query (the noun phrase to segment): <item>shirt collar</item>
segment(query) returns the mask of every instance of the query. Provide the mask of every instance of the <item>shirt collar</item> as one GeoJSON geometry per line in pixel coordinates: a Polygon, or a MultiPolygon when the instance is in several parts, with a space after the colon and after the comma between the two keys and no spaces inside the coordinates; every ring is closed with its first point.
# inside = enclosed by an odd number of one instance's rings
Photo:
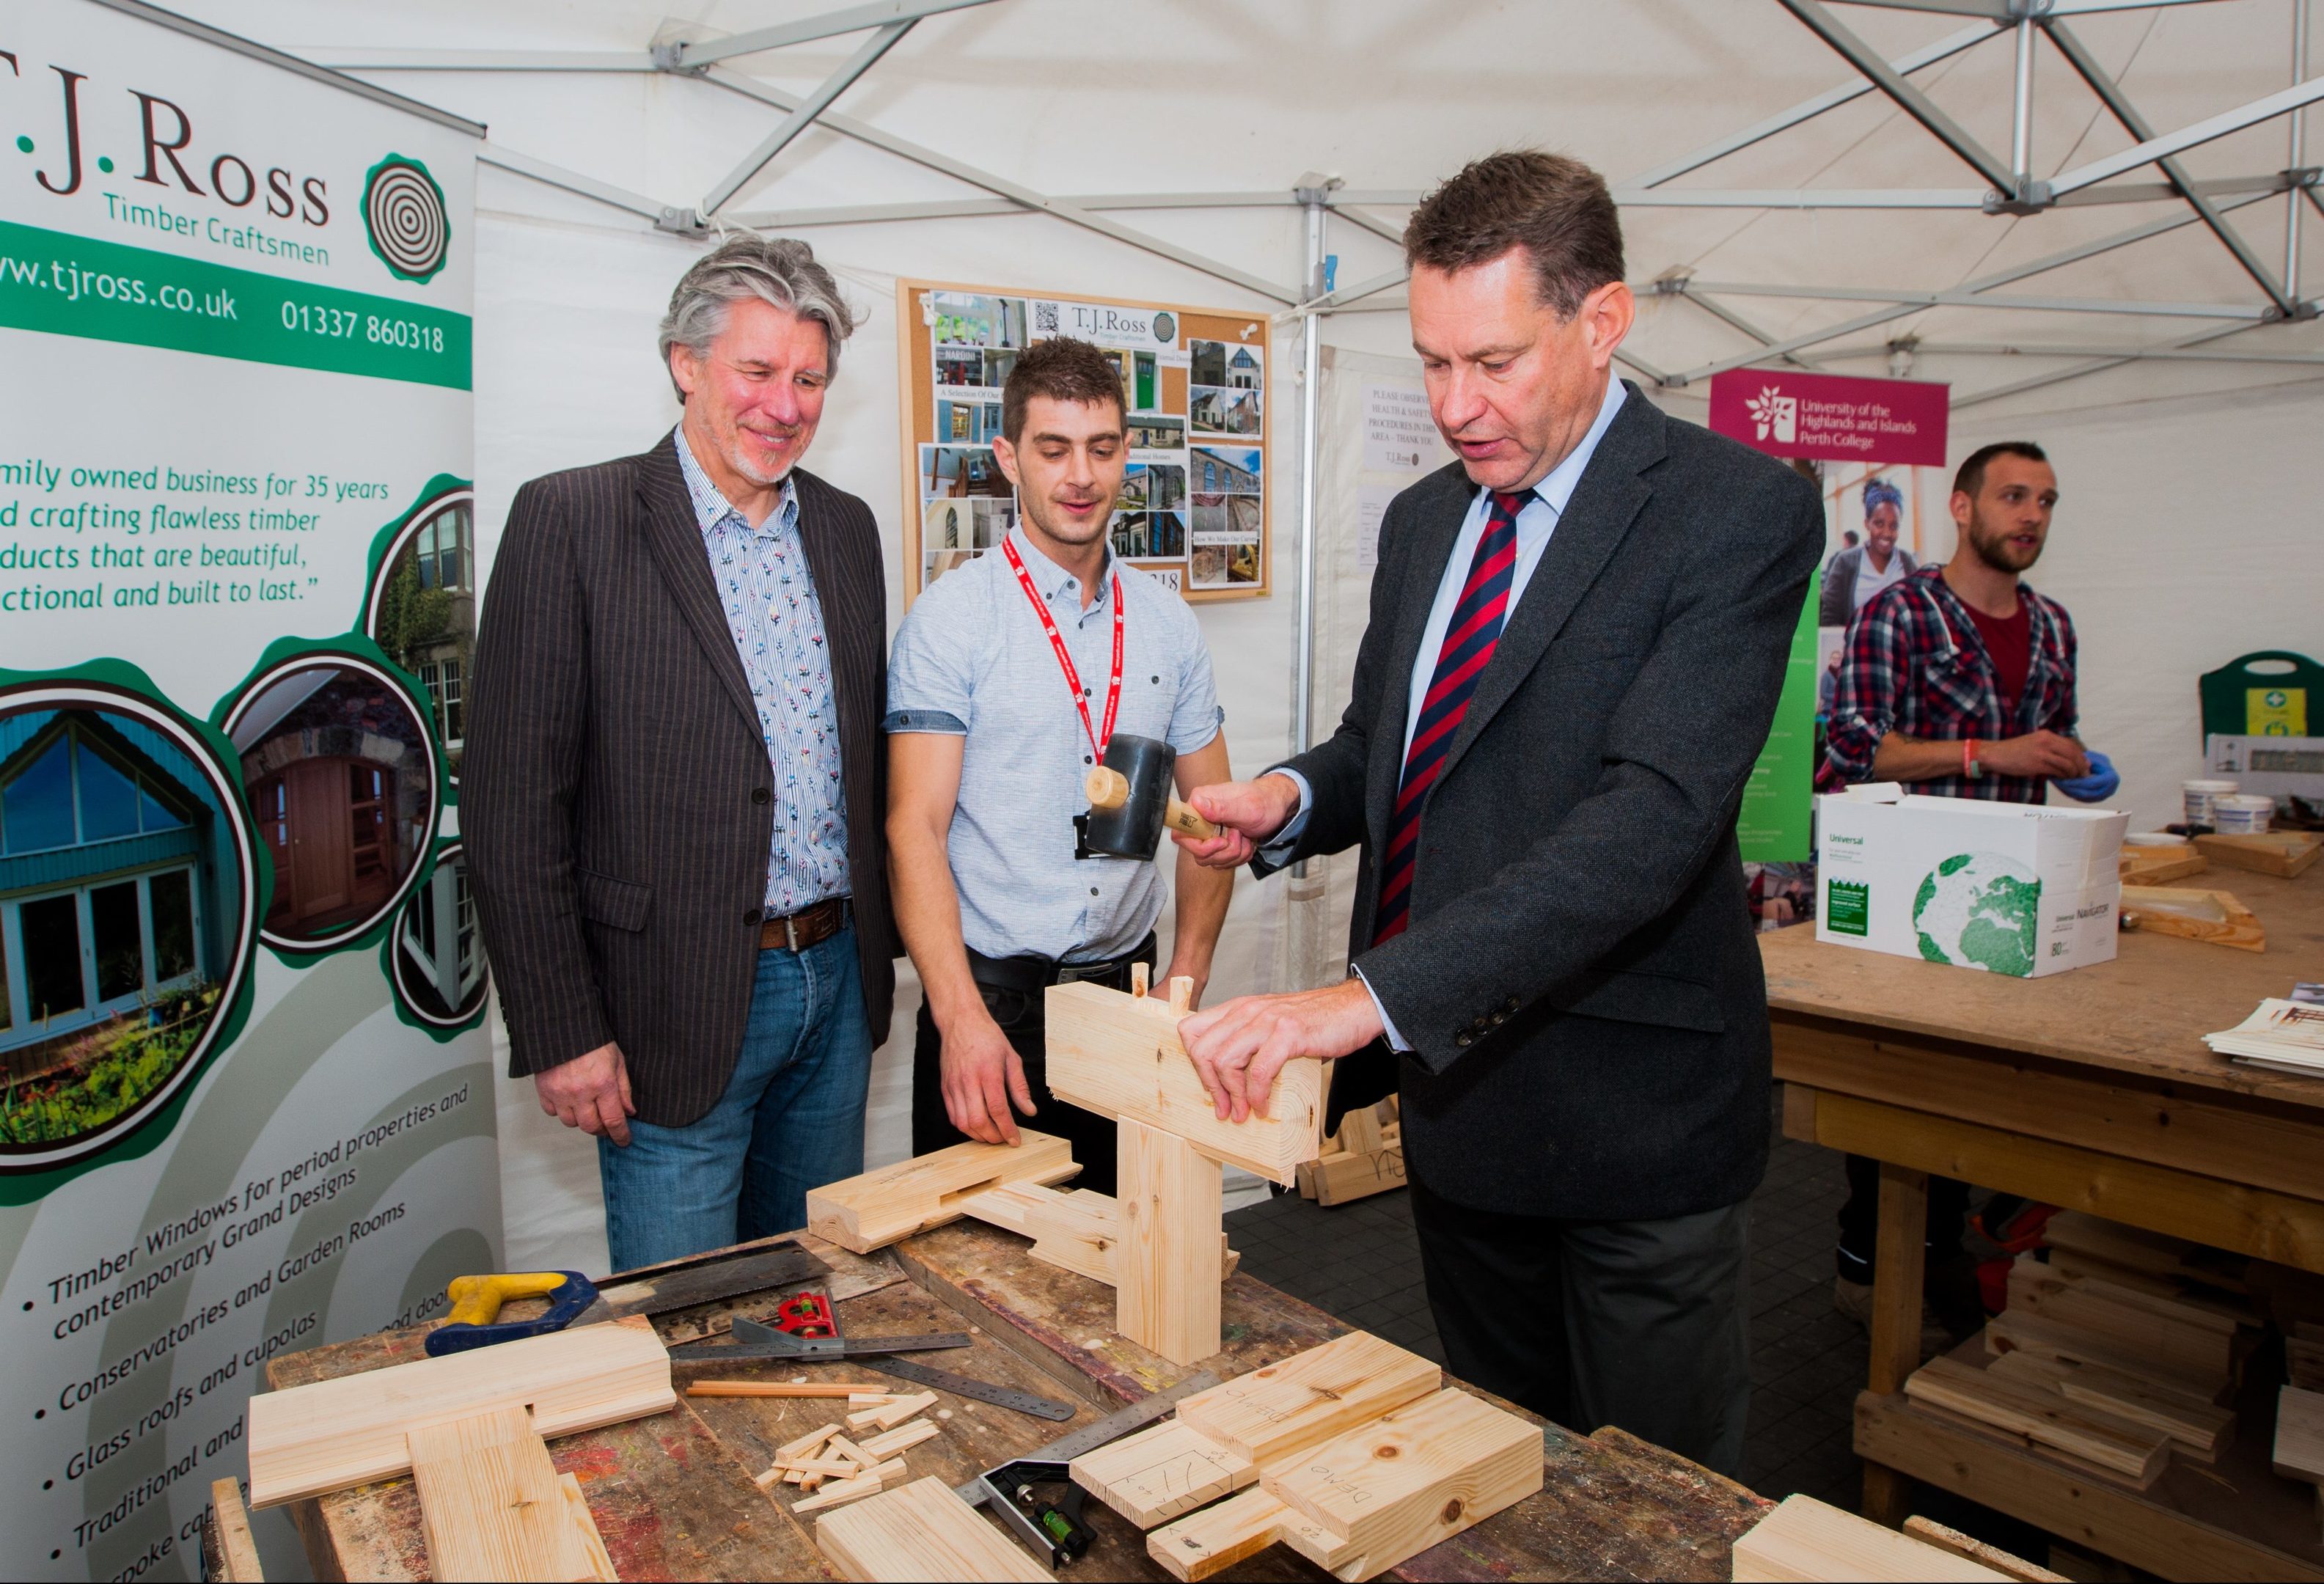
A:
{"type": "MultiPolygon", "coordinates": [[[[749,529],[748,521],[720,491],[692,453],[681,423],[672,432],[683,478],[700,529],[706,535],[731,515],[749,529]]],[[[753,531],[764,535],[782,533],[796,526],[798,511],[795,480],[786,474],[777,506],[753,531]]]]}
{"type": "MultiPolygon", "coordinates": [[[[1078,594],[1078,579],[1035,547],[1020,526],[1010,530],[1008,539],[1016,547],[1038,593],[1046,600],[1053,601],[1070,590],[1078,594]]],[[[1118,563],[1109,542],[1096,594],[1091,604],[1093,609],[1102,606],[1110,596],[1118,563]]]]}
{"type": "Polygon", "coordinates": [[[1628,393],[1623,381],[1609,373],[1605,395],[1593,422],[1575,448],[1534,487],[1532,493],[1561,519],[1589,463],[1625,400],[1628,393]]]}

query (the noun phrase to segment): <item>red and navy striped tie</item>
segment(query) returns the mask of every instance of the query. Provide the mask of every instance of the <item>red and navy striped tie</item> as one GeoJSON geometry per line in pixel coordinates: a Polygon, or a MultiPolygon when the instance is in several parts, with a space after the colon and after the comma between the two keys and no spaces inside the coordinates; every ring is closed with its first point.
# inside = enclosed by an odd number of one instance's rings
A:
{"type": "Polygon", "coordinates": [[[1450,622],[1406,753],[1382,861],[1374,944],[1392,939],[1406,928],[1422,809],[1503,629],[1516,561],[1516,518],[1531,496],[1496,492],[1491,494],[1489,518],[1450,622]]]}

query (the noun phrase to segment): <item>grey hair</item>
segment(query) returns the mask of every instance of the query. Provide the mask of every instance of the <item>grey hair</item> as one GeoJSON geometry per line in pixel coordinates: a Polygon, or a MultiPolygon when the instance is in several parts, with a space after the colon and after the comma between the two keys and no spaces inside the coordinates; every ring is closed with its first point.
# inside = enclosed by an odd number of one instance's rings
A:
{"type": "Polygon", "coordinates": [[[730,235],[696,261],[679,280],[659,327],[659,347],[666,368],[671,347],[682,345],[700,358],[725,327],[732,304],[753,297],[821,326],[827,335],[826,375],[835,377],[842,345],[860,322],[842,299],[836,281],[806,242],[740,232],[730,235]]]}

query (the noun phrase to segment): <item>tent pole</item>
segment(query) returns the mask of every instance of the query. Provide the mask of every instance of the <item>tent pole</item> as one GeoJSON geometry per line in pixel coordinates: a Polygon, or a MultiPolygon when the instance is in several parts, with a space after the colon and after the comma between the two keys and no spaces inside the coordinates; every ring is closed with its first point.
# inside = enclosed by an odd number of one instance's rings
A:
{"type": "MultiPolygon", "coordinates": [[[[2304,110],[2294,109],[2289,118],[2289,166],[2295,186],[2287,194],[2285,247],[2283,269],[2284,295],[2296,309],[2301,300],[2301,195],[2296,184],[2304,161],[2304,110]]],[[[2308,67],[2309,0],[2292,0],[2292,81],[2303,81],[2308,67]]]]}
{"type": "Polygon", "coordinates": [[[2020,17],[2015,27],[2015,43],[2011,163],[2015,192],[2024,193],[2031,180],[2035,23],[2031,14],[2020,17]]]}
{"type": "MultiPolygon", "coordinates": [[[[1305,293],[1310,303],[1301,316],[1302,345],[1300,528],[1296,616],[1297,645],[1293,750],[1303,752],[1311,745],[1313,724],[1317,473],[1319,456],[1320,310],[1313,303],[1324,295],[1327,195],[1332,183],[1314,177],[1313,186],[1302,186],[1298,194],[1306,214],[1306,272],[1305,293]]],[[[1295,866],[1295,874],[1305,877],[1305,861],[1295,866]]]]}

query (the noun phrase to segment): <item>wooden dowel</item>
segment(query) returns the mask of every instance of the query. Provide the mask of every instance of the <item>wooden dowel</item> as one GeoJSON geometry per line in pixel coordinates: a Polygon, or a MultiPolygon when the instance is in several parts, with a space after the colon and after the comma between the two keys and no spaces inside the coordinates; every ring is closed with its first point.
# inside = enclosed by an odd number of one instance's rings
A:
{"type": "Polygon", "coordinates": [[[696,1380],[687,1385],[687,1395],[699,1396],[804,1398],[844,1398],[852,1395],[880,1392],[880,1386],[863,1383],[782,1383],[743,1380],[696,1380]]]}
{"type": "Polygon", "coordinates": [[[1185,1017],[1190,1012],[1194,981],[1191,976],[1179,976],[1172,978],[1169,984],[1169,1005],[1173,1017],[1185,1017]]]}

